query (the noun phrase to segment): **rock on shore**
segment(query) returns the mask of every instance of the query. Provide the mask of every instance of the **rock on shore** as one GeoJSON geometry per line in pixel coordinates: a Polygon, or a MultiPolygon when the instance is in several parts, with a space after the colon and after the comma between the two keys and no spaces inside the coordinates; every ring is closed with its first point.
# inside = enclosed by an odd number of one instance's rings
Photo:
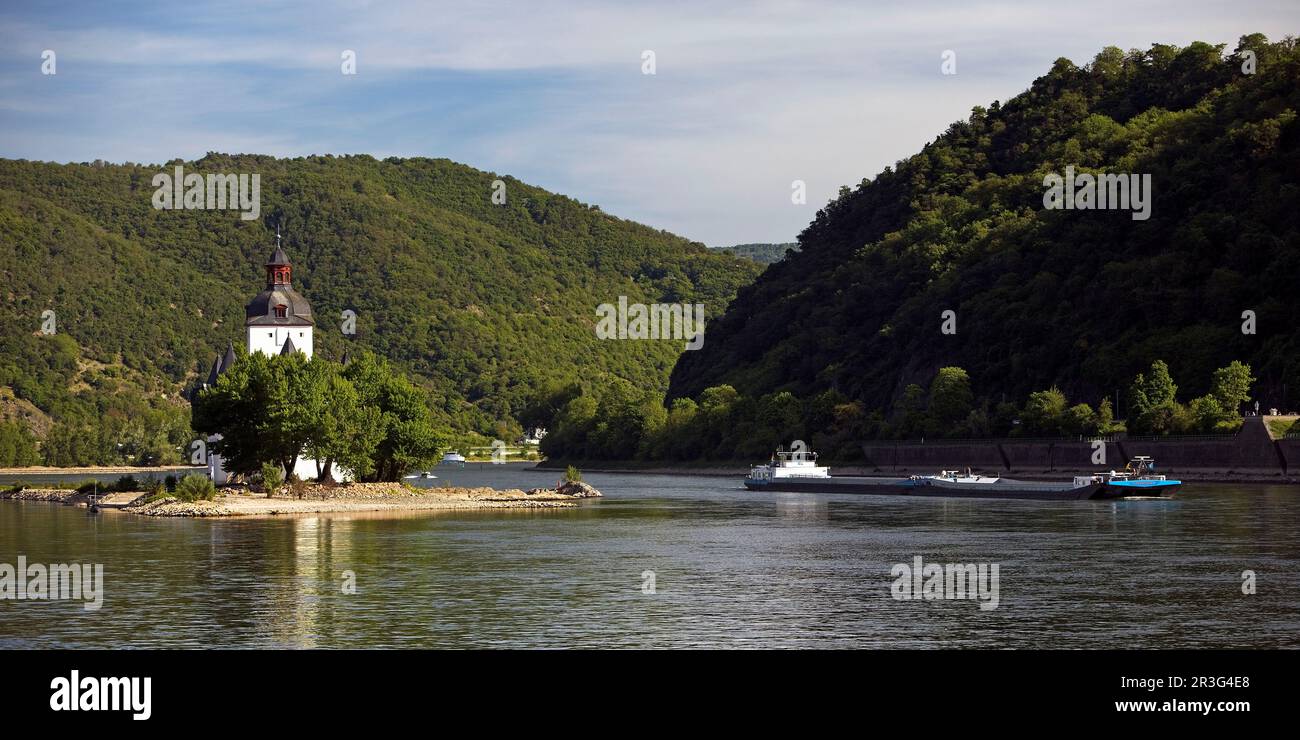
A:
{"type": "Polygon", "coordinates": [[[549,494],[579,498],[602,497],[601,493],[589,484],[581,481],[566,481],[556,488],[548,489],[539,488],[531,489],[527,492],[527,496],[537,496],[549,494]]]}
{"type": "Polygon", "coordinates": [[[25,488],[18,491],[0,491],[0,499],[7,500],[34,501],[40,501],[62,503],[74,503],[82,495],[73,489],[57,489],[25,488]]]}
{"type": "Polygon", "coordinates": [[[215,501],[207,501],[203,500],[190,502],[181,501],[174,497],[168,496],[152,502],[144,503],[135,503],[122,509],[126,512],[148,516],[165,517],[210,517],[233,516],[237,513],[230,508],[215,501]]]}

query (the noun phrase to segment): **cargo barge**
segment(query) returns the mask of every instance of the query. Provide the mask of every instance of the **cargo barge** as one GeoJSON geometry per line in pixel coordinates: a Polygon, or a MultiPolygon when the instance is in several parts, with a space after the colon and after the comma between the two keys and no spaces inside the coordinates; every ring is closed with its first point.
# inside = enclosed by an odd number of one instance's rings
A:
{"type": "Polygon", "coordinates": [[[817,464],[817,454],[797,445],[793,450],[778,450],[767,464],[753,466],[743,485],[750,490],[764,491],[924,496],[928,497],[987,498],[1030,500],[1098,500],[1122,498],[1167,498],[1177,490],[1182,482],[1154,474],[1154,461],[1144,456],[1135,457],[1123,471],[1075,476],[1071,481],[1026,481],[945,470],[933,476],[880,477],[832,476],[828,468],[817,464]]]}

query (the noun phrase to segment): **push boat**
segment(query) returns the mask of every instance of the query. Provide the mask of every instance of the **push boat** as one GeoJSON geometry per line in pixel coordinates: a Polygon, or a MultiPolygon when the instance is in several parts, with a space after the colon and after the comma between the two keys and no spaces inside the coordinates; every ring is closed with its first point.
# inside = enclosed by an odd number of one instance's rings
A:
{"type": "Polygon", "coordinates": [[[1108,474],[1101,476],[1105,481],[1106,487],[1101,498],[1142,497],[1166,497],[1172,495],[1181,485],[1181,481],[1169,479],[1165,476],[1155,474],[1156,465],[1152,457],[1139,455],[1132,458],[1126,465],[1124,470],[1119,472],[1112,471],[1108,474]]]}
{"type": "Polygon", "coordinates": [[[1148,456],[1137,456],[1120,472],[1075,476],[1069,481],[1026,481],[954,471],[942,471],[937,475],[900,477],[832,476],[828,467],[818,465],[816,453],[806,450],[777,450],[767,464],[753,466],[744,484],[749,490],[791,492],[867,494],[967,498],[993,498],[1035,500],[1096,500],[1135,497],[1170,497],[1182,483],[1153,473],[1154,461],[1148,456]]]}

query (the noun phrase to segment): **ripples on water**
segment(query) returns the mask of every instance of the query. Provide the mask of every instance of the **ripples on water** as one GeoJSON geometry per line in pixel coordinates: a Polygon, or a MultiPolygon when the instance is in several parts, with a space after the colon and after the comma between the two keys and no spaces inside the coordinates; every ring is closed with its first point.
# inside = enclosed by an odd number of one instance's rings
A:
{"type": "MultiPolygon", "coordinates": [[[[572,510],[458,512],[396,517],[305,517],[277,520],[158,520],[37,503],[0,502],[0,562],[103,562],[107,584],[104,608],[87,613],[78,602],[0,601],[0,647],[858,647],[957,648],[1294,647],[1300,644],[1297,598],[1300,593],[1300,487],[1188,485],[1176,500],[1056,503],[749,493],[735,480],[704,476],[587,475],[607,496],[572,510]],[[975,601],[897,601],[891,597],[891,567],[919,555],[934,563],[999,563],[1000,607],[982,612],[975,601]],[[1256,571],[1257,594],[1241,594],[1242,571],[1256,571]],[[356,574],[356,594],[341,593],[345,570],[356,574]],[[656,594],[643,593],[647,571],[653,571],[656,594]]],[[[439,469],[439,483],[531,487],[550,483],[554,474],[472,465],[463,471],[439,469]]]]}

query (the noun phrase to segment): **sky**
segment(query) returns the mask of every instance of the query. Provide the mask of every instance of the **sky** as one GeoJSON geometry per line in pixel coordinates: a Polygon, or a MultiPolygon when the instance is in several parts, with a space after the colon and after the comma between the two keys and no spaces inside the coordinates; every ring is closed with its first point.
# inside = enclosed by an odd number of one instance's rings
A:
{"type": "Polygon", "coordinates": [[[202,157],[208,151],[296,156],[327,153],[443,157],[521,180],[712,246],[793,240],[842,185],[852,186],[917,151],[974,107],[1016,96],[1061,56],[1083,65],[1108,44],[1127,49],[1200,40],[1233,46],[1246,33],[1261,32],[1273,40],[1300,33],[1300,4],[1294,0],[1153,2],[949,2],[617,2],[427,2],[328,0],[308,3],[222,2],[11,2],[0,3],[0,156],[61,162],[104,161],[154,163],[202,157]],[[55,52],[55,75],[41,74],[45,49],[55,52]],[[354,51],[356,75],[342,74],[344,50],[354,51]],[[806,204],[792,203],[792,182],[806,184],[806,204]],[[956,74],[943,74],[944,52],[953,51],[956,74]],[[654,74],[646,74],[646,51],[653,52],[654,74]]]}

